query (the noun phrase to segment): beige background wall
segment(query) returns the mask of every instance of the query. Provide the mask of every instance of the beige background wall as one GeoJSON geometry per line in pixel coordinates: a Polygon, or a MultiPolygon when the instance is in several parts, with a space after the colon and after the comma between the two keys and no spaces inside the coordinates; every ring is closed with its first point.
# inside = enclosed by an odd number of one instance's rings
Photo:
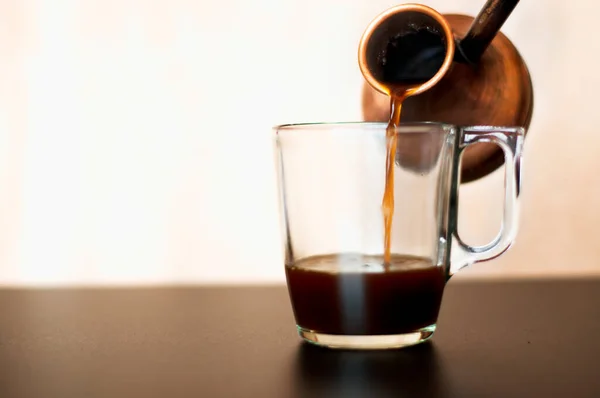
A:
{"type": "MultiPolygon", "coordinates": [[[[7,0],[0,2],[0,284],[213,282],[283,281],[271,151],[271,125],[287,122],[359,120],[361,76],[356,65],[356,49],[361,32],[373,16],[396,2],[376,0],[257,0],[253,1],[125,0],[7,0]]],[[[600,4],[587,0],[522,1],[503,30],[517,45],[529,65],[535,83],[535,114],[527,142],[521,228],[517,244],[503,258],[471,268],[460,277],[599,274],[600,269],[597,227],[600,223],[600,136],[596,122],[596,93],[600,91],[600,45],[593,35],[600,4]]],[[[485,180],[463,187],[461,228],[472,241],[492,237],[498,224],[502,173],[496,173],[485,180]]],[[[423,1],[441,11],[475,14],[484,0],[423,1]]]]}

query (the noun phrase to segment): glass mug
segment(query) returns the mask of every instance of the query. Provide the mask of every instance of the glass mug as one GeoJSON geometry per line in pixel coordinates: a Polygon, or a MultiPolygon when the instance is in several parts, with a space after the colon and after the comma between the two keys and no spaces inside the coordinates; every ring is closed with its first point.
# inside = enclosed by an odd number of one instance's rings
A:
{"type": "Polygon", "coordinates": [[[383,265],[384,229],[382,207],[386,169],[386,123],[357,122],[346,123],[282,125],[275,128],[279,197],[285,255],[285,268],[288,290],[299,334],[305,341],[333,348],[360,349],[398,348],[427,341],[434,333],[445,284],[454,273],[468,265],[497,257],[510,247],[517,230],[520,168],[524,129],[508,127],[464,127],[435,123],[404,123],[397,129],[398,143],[395,160],[394,181],[395,208],[391,231],[391,261],[383,265]],[[503,150],[505,159],[504,206],[502,227],[496,238],[487,245],[473,247],[461,240],[457,230],[458,192],[461,154],[468,145],[479,142],[495,143],[503,150]]]}

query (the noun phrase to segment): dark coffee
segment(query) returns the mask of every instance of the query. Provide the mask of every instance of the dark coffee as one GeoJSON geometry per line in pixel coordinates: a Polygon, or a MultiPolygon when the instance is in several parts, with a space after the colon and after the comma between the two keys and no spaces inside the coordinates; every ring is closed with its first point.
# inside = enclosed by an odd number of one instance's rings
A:
{"type": "Polygon", "coordinates": [[[436,323],[445,283],[445,276],[443,268],[433,266],[430,260],[424,258],[407,256],[392,256],[390,262],[384,267],[382,256],[338,255],[328,255],[308,258],[286,268],[287,283],[297,324],[306,329],[319,333],[339,335],[384,335],[408,333],[436,323]]]}
{"type": "Polygon", "coordinates": [[[447,55],[448,41],[444,28],[435,18],[420,11],[404,11],[399,13],[388,15],[371,34],[364,50],[364,65],[375,80],[387,88],[395,86],[417,86],[427,82],[439,71],[443,64],[447,55]]]}
{"type": "Polygon", "coordinates": [[[429,26],[390,35],[384,47],[378,54],[371,68],[371,72],[378,81],[389,87],[398,86],[417,86],[427,82],[439,71],[443,64],[446,54],[445,38],[441,32],[437,32],[429,26]]]}

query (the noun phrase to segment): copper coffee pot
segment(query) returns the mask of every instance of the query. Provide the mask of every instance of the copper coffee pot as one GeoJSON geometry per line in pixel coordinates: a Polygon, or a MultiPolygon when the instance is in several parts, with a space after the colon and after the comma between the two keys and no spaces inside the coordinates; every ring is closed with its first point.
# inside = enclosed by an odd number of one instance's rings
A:
{"type": "MultiPolygon", "coordinates": [[[[453,60],[441,79],[425,91],[406,99],[402,111],[402,122],[421,121],[443,122],[462,126],[479,125],[514,126],[529,128],[533,109],[533,89],[530,74],[524,61],[511,41],[499,30],[517,4],[519,0],[489,0],[475,18],[464,15],[448,14],[442,16],[450,27],[454,36],[455,46],[453,60]]],[[[413,17],[408,17],[403,20],[395,9],[390,9],[376,18],[365,32],[359,51],[359,62],[366,79],[363,89],[362,100],[363,117],[367,121],[388,121],[390,116],[390,94],[383,92],[365,66],[373,56],[365,50],[368,46],[392,33],[395,28],[403,30],[402,24],[412,23],[413,17]]],[[[481,143],[472,146],[465,150],[462,161],[462,183],[479,179],[500,167],[504,161],[502,151],[494,144],[481,143]]]]}

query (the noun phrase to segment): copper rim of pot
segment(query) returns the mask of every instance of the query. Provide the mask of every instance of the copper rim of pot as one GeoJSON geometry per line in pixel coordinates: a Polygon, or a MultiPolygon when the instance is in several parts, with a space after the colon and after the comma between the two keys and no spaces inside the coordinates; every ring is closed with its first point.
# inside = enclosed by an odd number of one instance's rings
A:
{"type": "Polygon", "coordinates": [[[387,95],[391,94],[385,85],[378,81],[373,75],[368,65],[367,50],[370,40],[374,32],[383,25],[381,24],[392,16],[402,13],[414,12],[423,14],[431,18],[437,22],[443,31],[446,41],[446,54],[442,65],[436,74],[428,81],[408,91],[407,96],[419,94],[427,90],[439,82],[450,68],[454,58],[455,48],[454,36],[451,27],[445,18],[439,13],[430,7],[420,4],[402,4],[386,10],[373,19],[364,32],[359,43],[358,58],[360,70],[367,82],[375,89],[383,94],[387,95]]]}

